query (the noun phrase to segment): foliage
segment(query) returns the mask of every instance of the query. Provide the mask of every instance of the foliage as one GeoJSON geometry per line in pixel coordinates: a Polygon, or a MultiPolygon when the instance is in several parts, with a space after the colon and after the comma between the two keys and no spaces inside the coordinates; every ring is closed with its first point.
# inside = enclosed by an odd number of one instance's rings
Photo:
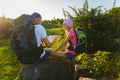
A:
{"type": "Polygon", "coordinates": [[[9,41],[10,40],[0,40],[0,80],[14,80],[17,76],[18,72],[20,69],[22,65],[18,62],[20,61],[17,61],[16,56],[9,46],[8,47],[9,41]]]}
{"type": "Polygon", "coordinates": [[[75,15],[74,17],[70,12],[66,11],[63,9],[64,14],[65,18],[68,17],[72,19],[73,19],[74,23],[74,27],[76,28],[77,27],[81,27],[85,29],[87,37],[87,51],[88,53],[92,53],[97,51],[100,50],[114,52],[120,52],[119,47],[120,49],[120,18],[119,20],[120,16],[120,7],[113,8],[110,10],[106,10],[104,11],[100,8],[103,6],[97,6],[99,7],[92,9],[94,8],[89,9],[89,6],[87,0],[86,0],[84,4],[83,3],[83,8],[79,9],[78,7],[78,9],[71,7],[70,7],[73,11],[75,15]]]}
{"type": "Polygon", "coordinates": [[[49,35],[58,35],[62,37],[63,37],[64,33],[65,34],[63,29],[61,28],[50,28],[52,29],[47,29],[48,36],[49,35]]]}
{"type": "Polygon", "coordinates": [[[47,29],[54,28],[58,28],[62,27],[62,25],[63,19],[55,19],[51,20],[44,20],[42,23],[43,26],[47,29]]]}
{"type": "Polygon", "coordinates": [[[0,30],[0,39],[8,39],[10,34],[10,31],[13,24],[12,23],[14,21],[11,19],[10,18],[6,18],[4,15],[3,17],[0,17],[0,28],[1,30],[0,30]],[[3,24],[2,26],[1,24],[3,24]],[[3,35],[1,36],[1,35],[3,35]],[[2,28],[2,29],[1,28],[2,28]]]}
{"type": "Polygon", "coordinates": [[[86,54],[85,53],[81,54],[76,57],[76,61],[78,62],[79,68],[79,69],[83,71],[84,72],[80,74],[83,74],[79,76],[86,75],[87,77],[89,76],[95,78],[100,78],[105,77],[112,78],[118,76],[119,76],[120,72],[119,73],[120,69],[120,53],[114,53],[103,51],[97,51],[96,53],[92,55],[86,54]],[[85,70],[87,70],[87,72],[86,72],[85,70]],[[85,74],[87,73],[87,75],[85,74]]]}

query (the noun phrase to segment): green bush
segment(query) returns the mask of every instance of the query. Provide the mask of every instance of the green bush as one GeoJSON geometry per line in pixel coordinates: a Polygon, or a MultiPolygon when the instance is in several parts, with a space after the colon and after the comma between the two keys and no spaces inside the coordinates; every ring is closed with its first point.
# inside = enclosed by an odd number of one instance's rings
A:
{"type": "Polygon", "coordinates": [[[120,7],[115,7],[109,10],[104,10],[100,8],[103,7],[98,5],[98,7],[94,8],[89,8],[88,1],[89,0],[85,0],[85,3],[83,4],[83,8],[69,7],[70,8],[73,10],[75,16],[73,16],[73,13],[68,12],[70,11],[65,11],[63,8],[64,16],[67,17],[71,18],[74,22],[74,27],[81,27],[85,30],[87,37],[86,42],[87,40],[87,52],[91,53],[95,52],[99,50],[111,52],[117,52],[119,51],[120,53],[120,40],[119,42],[120,36],[120,7]]]}
{"type": "Polygon", "coordinates": [[[118,53],[114,53],[103,51],[97,51],[96,53],[91,55],[89,54],[84,53],[79,55],[76,57],[76,61],[78,62],[79,68],[82,72],[83,71],[82,75],[90,76],[94,78],[99,78],[106,77],[111,78],[119,76],[120,72],[120,54],[118,53]],[[87,73],[87,75],[85,74],[87,73]],[[87,69],[87,72],[86,71],[87,69]]]}

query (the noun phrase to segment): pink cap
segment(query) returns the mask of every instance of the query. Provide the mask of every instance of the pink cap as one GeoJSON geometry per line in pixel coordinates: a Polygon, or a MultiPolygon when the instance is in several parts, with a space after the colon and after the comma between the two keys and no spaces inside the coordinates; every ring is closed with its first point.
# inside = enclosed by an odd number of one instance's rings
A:
{"type": "Polygon", "coordinates": [[[67,19],[65,20],[64,20],[63,24],[65,24],[70,27],[74,26],[73,25],[73,23],[71,19],[67,19]]]}

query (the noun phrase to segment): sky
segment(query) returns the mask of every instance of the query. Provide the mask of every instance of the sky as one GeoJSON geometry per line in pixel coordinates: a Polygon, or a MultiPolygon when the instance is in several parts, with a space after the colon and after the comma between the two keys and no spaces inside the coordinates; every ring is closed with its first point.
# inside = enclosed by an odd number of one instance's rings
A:
{"type": "MultiPolygon", "coordinates": [[[[68,6],[79,8],[82,8],[83,4],[86,1],[84,0],[0,0],[0,16],[4,16],[3,15],[6,17],[14,19],[18,17],[23,14],[32,14],[33,12],[37,12],[41,14],[43,19],[45,20],[49,20],[55,18],[64,18],[62,9],[64,8],[65,11],[68,11],[72,13],[72,11],[68,6]]],[[[88,0],[89,6],[91,8],[96,8],[98,6],[102,6],[107,9],[107,10],[112,8],[113,6],[113,4],[114,0],[88,0]]],[[[116,0],[116,7],[120,7],[120,0],[116,0]]]]}

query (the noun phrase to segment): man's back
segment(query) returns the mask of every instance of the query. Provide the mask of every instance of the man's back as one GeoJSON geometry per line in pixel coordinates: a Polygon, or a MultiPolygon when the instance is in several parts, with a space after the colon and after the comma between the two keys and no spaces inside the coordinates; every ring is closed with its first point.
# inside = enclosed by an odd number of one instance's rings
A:
{"type": "Polygon", "coordinates": [[[35,26],[34,24],[35,30],[35,34],[37,42],[37,47],[41,47],[39,46],[43,43],[41,43],[41,39],[47,37],[47,34],[45,28],[41,25],[40,24],[36,24],[35,26]]]}

